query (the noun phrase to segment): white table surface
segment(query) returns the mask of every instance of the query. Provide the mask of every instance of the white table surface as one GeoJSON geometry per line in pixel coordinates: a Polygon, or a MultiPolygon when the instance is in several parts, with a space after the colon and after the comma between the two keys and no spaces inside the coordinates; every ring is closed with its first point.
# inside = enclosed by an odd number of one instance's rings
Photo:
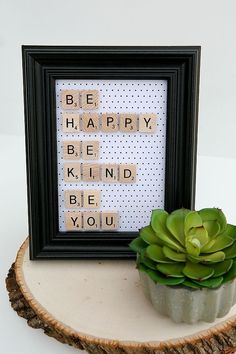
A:
{"type": "MultiPolygon", "coordinates": [[[[2,247],[0,249],[0,257],[1,261],[0,272],[0,307],[1,319],[0,326],[1,352],[5,354],[33,354],[42,354],[55,353],[59,354],[74,353],[86,353],[61,344],[55,340],[45,336],[41,330],[36,330],[28,327],[25,320],[19,317],[10,307],[6,290],[5,289],[5,278],[11,264],[14,260],[17,251],[26,236],[28,231],[27,218],[26,177],[24,138],[10,135],[8,136],[0,136],[0,143],[1,181],[0,185],[2,202],[0,222],[2,247]]],[[[236,196],[236,159],[232,159],[202,156],[198,156],[196,202],[196,209],[204,207],[221,207],[227,216],[229,222],[236,223],[236,208],[235,204],[236,196]]]]}

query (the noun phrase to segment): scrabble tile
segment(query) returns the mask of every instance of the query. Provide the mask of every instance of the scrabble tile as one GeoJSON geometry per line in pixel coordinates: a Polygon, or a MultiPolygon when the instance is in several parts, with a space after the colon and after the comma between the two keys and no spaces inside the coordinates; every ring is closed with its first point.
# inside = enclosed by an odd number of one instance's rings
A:
{"type": "Polygon", "coordinates": [[[83,141],[82,144],[82,156],[83,160],[98,160],[99,158],[99,141],[83,141]]]}
{"type": "Polygon", "coordinates": [[[153,113],[148,114],[148,113],[146,114],[140,114],[139,117],[139,132],[152,133],[156,131],[157,123],[157,115],[153,113]]]}
{"type": "Polygon", "coordinates": [[[82,213],[80,212],[68,211],[66,212],[65,213],[65,220],[66,230],[69,231],[78,231],[82,230],[82,213]]]}
{"type": "Polygon", "coordinates": [[[80,132],[80,115],[76,113],[64,113],[62,114],[63,126],[63,132],[66,133],[78,133],[79,130],[80,132]]]}
{"type": "Polygon", "coordinates": [[[102,116],[101,121],[102,125],[101,126],[101,130],[104,132],[114,132],[118,131],[118,117],[116,113],[103,113],[102,116]]]}
{"type": "Polygon", "coordinates": [[[63,158],[67,160],[76,160],[80,159],[80,148],[81,142],[79,141],[64,141],[63,144],[63,158]]]}
{"type": "Polygon", "coordinates": [[[96,209],[100,207],[101,193],[101,191],[99,190],[84,190],[83,195],[83,207],[86,208],[96,209]]]}
{"type": "Polygon", "coordinates": [[[102,181],[107,183],[118,182],[118,165],[114,164],[103,164],[101,168],[102,172],[102,181]]]}
{"type": "Polygon", "coordinates": [[[102,225],[102,229],[105,230],[116,230],[118,227],[118,213],[116,212],[103,212],[101,213],[102,225]]]}
{"type": "Polygon", "coordinates": [[[121,132],[136,132],[137,130],[137,114],[121,114],[120,117],[119,128],[121,132]]]}
{"type": "Polygon", "coordinates": [[[75,209],[78,208],[82,208],[82,191],[80,190],[66,190],[64,195],[65,207],[66,208],[71,208],[75,209]]]}
{"type": "Polygon", "coordinates": [[[84,230],[90,231],[95,230],[101,229],[100,228],[100,213],[98,212],[83,212],[83,220],[84,230]]]}
{"type": "Polygon", "coordinates": [[[67,110],[70,109],[79,109],[79,105],[80,91],[76,90],[62,90],[61,95],[62,104],[62,108],[67,110]]]}
{"type": "Polygon", "coordinates": [[[89,110],[98,109],[99,107],[99,91],[97,90],[84,90],[80,92],[81,101],[81,108],[85,110],[89,110]]]}
{"type": "Polygon", "coordinates": [[[67,182],[77,182],[81,180],[81,167],[80,163],[65,163],[64,166],[64,180],[67,182]]]}
{"type": "Polygon", "coordinates": [[[119,181],[122,183],[135,183],[136,181],[136,165],[132,164],[121,164],[119,167],[119,181]]]}
{"type": "Polygon", "coordinates": [[[82,116],[82,130],[85,132],[94,132],[99,131],[99,115],[96,113],[83,113],[82,116]]]}
{"type": "Polygon", "coordinates": [[[83,181],[90,182],[94,181],[95,182],[101,181],[100,180],[100,166],[99,164],[91,163],[84,163],[82,165],[83,181]]]}

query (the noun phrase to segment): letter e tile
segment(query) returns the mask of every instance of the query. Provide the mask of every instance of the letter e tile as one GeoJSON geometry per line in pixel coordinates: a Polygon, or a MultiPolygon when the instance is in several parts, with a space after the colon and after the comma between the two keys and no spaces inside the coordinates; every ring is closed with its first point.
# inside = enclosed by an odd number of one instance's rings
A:
{"type": "Polygon", "coordinates": [[[81,91],[81,105],[82,109],[87,110],[91,110],[98,109],[99,107],[99,91],[95,90],[85,90],[81,91]]]}

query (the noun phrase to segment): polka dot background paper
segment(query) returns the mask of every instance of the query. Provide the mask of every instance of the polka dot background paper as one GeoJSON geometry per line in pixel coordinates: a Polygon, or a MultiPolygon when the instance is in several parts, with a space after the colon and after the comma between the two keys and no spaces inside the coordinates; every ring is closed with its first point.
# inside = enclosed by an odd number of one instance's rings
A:
{"type": "MultiPolygon", "coordinates": [[[[119,226],[118,231],[136,231],[145,225],[149,223],[151,211],[155,208],[164,208],[165,156],[166,132],[167,80],[56,80],[57,124],[58,171],[59,231],[65,231],[64,211],[65,213],[64,191],[78,189],[101,189],[101,208],[95,211],[117,211],[119,215],[119,226]],[[100,101],[99,108],[92,112],[105,113],[157,113],[157,130],[154,134],[137,132],[128,134],[123,132],[109,133],[100,132],[92,133],[85,132],[71,133],[62,133],[62,113],[67,111],[61,109],[61,90],[72,89],[85,90],[94,89],[99,91],[100,101]],[[137,174],[136,183],[130,183],[124,184],[120,183],[86,182],[71,183],[63,181],[63,163],[68,161],[63,160],[62,146],[64,140],[77,140],[81,141],[100,140],[100,159],[92,162],[101,164],[105,163],[128,164],[132,163],[137,165],[137,174]]],[[[83,109],[73,110],[73,113],[82,113],[83,109]]],[[[82,159],[77,162],[83,163],[82,159]]],[[[79,209],[82,211],[87,209],[79,209]]]]}

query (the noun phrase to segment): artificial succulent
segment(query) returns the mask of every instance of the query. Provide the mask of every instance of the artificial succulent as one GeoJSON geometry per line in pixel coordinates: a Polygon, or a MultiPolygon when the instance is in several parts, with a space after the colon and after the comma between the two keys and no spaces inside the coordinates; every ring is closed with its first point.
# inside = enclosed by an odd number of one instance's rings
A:
{"type": "Polygon", "coordinates": [[[137,253],[137,266],[139,270],[147,273],[154,281],[164,285],[175,286],[180,285],[198,289],[203,287],[212,288],[216,288],[228,281],[233,279],[236,275],[236,226],[227,223],[225,215],[220,209],[214,208],[206,208],[199,211],[193,211],[186,209],[179,209],[169,214],[169,213],[161,209],[153,210],[151,217],[151,223],[140,230],[139,237],[133,240],[130,245],[131,249],[137,253]]]}

